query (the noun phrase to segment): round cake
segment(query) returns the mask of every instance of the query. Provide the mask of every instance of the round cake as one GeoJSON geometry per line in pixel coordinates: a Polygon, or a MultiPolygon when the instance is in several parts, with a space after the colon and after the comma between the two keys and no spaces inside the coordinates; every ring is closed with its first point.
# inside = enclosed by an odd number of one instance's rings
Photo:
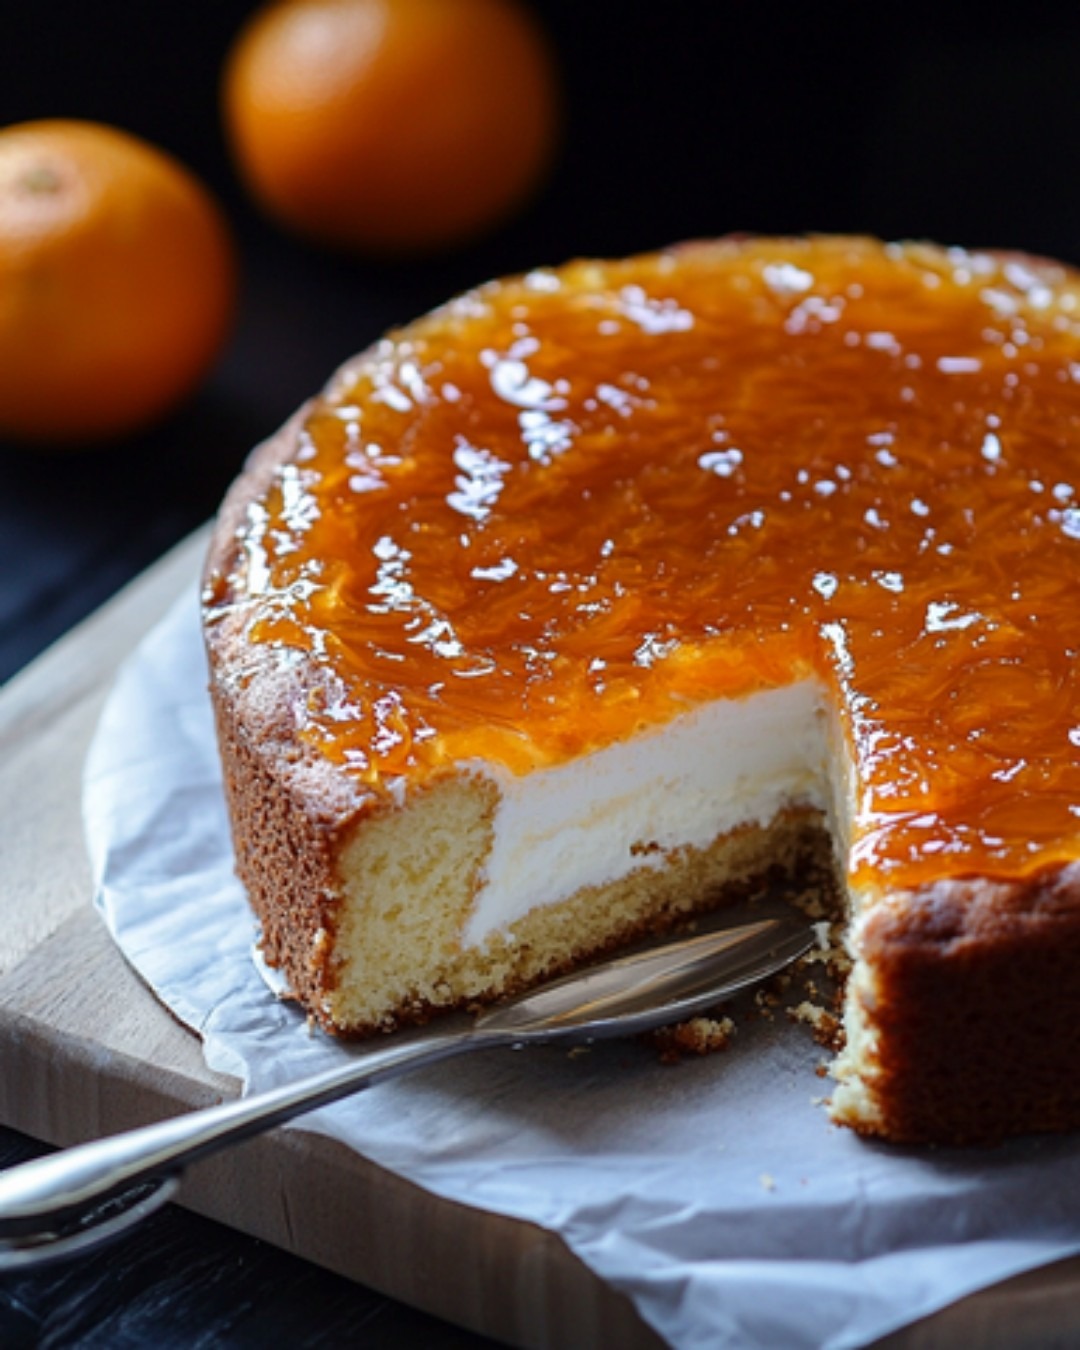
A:
{"type": "Polygon", "coordinates": [[[862,1132],[897,1140],[967,1140],[1080,1125],[1080,676],[1080,605],[1080,278],[1064,266],[1028,257],[843,237],[701,242],[626,261],[574,263],[483,286],[385,339],[349,363],[252,458],[221,510],[207,563],[203,616],[238,871],[261,923],[263,951],[313,1017],[332,1031],[359,1035],[500,996],[744,893],[768,874],[786,874],[794,895],[826,866],[837,879],[852,962],[832,1115],[862,1132]]]}

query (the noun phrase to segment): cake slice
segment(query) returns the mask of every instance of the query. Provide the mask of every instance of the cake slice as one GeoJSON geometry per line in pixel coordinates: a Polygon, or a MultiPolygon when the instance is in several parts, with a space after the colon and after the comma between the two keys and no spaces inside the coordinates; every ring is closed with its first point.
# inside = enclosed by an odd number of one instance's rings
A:
{"type": "Polygon", "coordinates": [[[313,1017],[335,1033],[367,1034],[518,989],[646,932],[664,929],[782,873],[796,896],[825,867],[836,876],[853,961],[833,1117],[862,1132],[900,1141],[963,1141],[1080,1125],[1080,718],[1075,656],[1080,649],[1080,278],[1064,266],[1029,258],[842,237],[719,240],[618,262],[581,262],[483,286],[389,337],[350,363],[253,458],[224,503],[207,562],[204,605],[211,683],[239,871],[261,923],[263,950],[313,1017]]]}

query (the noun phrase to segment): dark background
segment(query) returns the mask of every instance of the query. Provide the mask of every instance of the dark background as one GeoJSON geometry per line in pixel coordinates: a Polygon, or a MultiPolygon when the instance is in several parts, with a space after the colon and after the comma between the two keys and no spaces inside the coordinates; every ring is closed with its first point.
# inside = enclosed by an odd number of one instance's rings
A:
{"type": "Polygon", "coordinates": [[[252,5],[229,0],[178,5],[39,0],[17,6],[0,2],[0,124],[46,116],[88,117],[115,123],[170,149],[203,177],[222,199],[240,242],[244,284],[234,337],[198,398],[163,426],[134,441],[61,458],[0,446],[0,567],[9,582],[0,593],[0,680],[210,513],[250,445],[271,430],[346,357],[383,331],[486,277],[584,254],[615,255],[730,231],[850,231],[1027,249],[1080,262],[1080,12],[1069,6],[899,6],[859,3],[782,5],[731,0],[705,4],[628,0],[533,0],[558,54],[565,88],[565,132],[560,159],[539,197],[506,228],[454,255],[388,267],[330,257],[285,237],[249,206],[231,170],[219,124],[217,91],[224,52],[252,5]]]}
{"type": "MultiPolygon", "coordinates": [[[[217,89],[224,52],[252,5],[230,0],[186,4],[49,2],[15,5],[0,1],[0,124],[57,115],[113,122],[174,152],[215,189],[232,220],[241,252],[242,294],[234,337],[199,395],[165,424],[133,440],[72,454],[43,454],[0,444],[0,681],[210,515],[250,446],[269,432],[345,358],[393,325],[492,275],[586,254],[615,255],[730,231],[845,231],[1024,249],[1080,263],[1080,12],[1064,5],[951,5],[690,3],[622,0],[534,0],[564,72],[565,128],[561,155],[547,184],[526,211],[489,238],[449,256],[402,264],[368,264],[320,253],[281,234],[246,202],[229,165],[218,119],[217,89]]],[[[80,1267],[0,1283],[0,1344],[250,1344],[473,1345],[478,1341],[175,1211],[116,1254],[80,1267]]],[[[0,1160],[21,1155],[30,1145],[0,1131],[0,1160]]]]}
{"type": "Polygon", "coordinates": [[[533,0],[563,67],[566,109],[563,148],[554,172],[528,210],[491,237],[451,256],[389,267],[323,255],[280,234],[246,202],[229,165],[218,118],[217,90],[224,52],[252,5],[230,0],[177,4],[0,2],[0,124],[46,116],[79,116],[116,123],[166,147],[194,168],[222,198],[239,239],[243,269],[242,302],[233,339],[200,396],[170,422],[134,442],[67,457],[33,455],[0,445],[0,567],[9,581],[0,594],[0,680],[210,513],[249,446],[271,429],[343,359],[387,328],[490,276],[582,254],[619,254],[726,231],[851,231],[1028,249],[1080,262],[1080,11],[1067,5],[923,6],[855,3],[782,5],[736,0],[700,4],[635,0],[533,0]]]}

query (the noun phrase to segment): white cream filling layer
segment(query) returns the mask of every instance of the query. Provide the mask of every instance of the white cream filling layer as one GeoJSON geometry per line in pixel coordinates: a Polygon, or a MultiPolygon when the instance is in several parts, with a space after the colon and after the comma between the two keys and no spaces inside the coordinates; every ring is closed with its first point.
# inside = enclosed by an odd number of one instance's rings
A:
{"type": "Polygon", "coordinates": [[[794,805],[815,807],[835,818],[838,802],[831,776],[838,758],[822,685],[809,679],[781,688],[702,706],[649,733],[561,766],[519,777],[484,765],[477,768],[495,778],[501,793],[486,870],[463,940],[477,946],[491,932],[504,930],[537,907],[558,903],[586,886],[612,882],[641,867],[662,865],[664,854],[684,846],[705,848],[721,835],[746,824],[768,825],[781,810],[794,805]]]}

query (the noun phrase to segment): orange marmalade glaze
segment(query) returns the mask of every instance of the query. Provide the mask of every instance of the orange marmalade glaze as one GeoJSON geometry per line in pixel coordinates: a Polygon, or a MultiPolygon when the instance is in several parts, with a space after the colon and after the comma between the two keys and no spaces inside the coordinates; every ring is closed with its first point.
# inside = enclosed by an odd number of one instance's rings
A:
{"type": "Polygon", "coordinates": [[[235,576],[211,583],[209,607],[250,606],[249,641],[280,653],[303,648],[317,671],[298,730],[376,789],[400,773],[436,773],[449,763],[486,759],[519,773],[588,752],[705,702],[816,675],[834,699],[855,765],[853,879],[902,887],[945,875],[1019,876],[1080,853],[1080,602],[1080,283],[1067,269],[1015,257],[830,238],[722,242],[613,264],[582,263],[484,287],[385,341],[345,373],[311,413],[270,494],[250,508],[235,576]]]}

